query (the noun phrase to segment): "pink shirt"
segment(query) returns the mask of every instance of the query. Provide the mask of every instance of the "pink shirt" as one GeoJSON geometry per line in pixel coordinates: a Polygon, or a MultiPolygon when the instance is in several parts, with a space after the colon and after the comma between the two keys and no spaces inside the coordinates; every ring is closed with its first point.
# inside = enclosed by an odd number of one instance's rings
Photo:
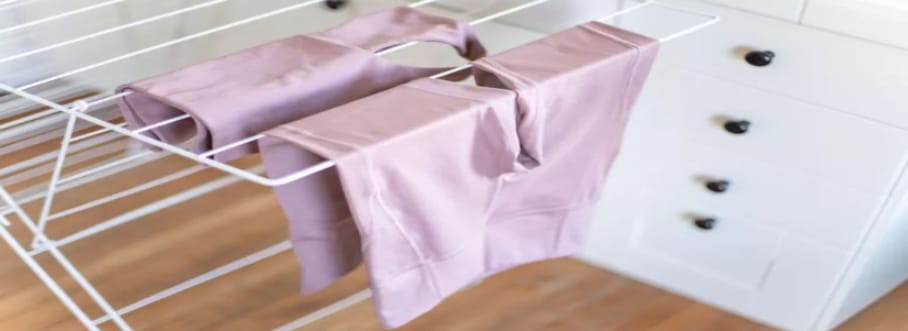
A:
{"type": "Polygon", "coordinates": [[[294,229],[294,244],[304,268],[304,282],[324,286],[366,260],[378,312],[385,327],[398,327],[440,303],[444,298],[480,277],[525,263],[577,253],[583,245],[592,210],[621,142],[626,121],[657,53],[658,45],[654,40],[593,21],[475,63],[478,88],[437,80],[418,80],[271,130],[261,146],[269,174],[278,176],[329,158],[337,163],[336,169],[276,189],[294,229]]]}

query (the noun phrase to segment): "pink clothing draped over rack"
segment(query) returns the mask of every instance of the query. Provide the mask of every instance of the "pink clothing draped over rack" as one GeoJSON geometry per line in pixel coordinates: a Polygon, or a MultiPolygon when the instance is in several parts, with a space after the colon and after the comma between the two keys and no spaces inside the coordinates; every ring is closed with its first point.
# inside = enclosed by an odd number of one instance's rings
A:
{"type": "MultiPolygon", "coordinates": [[[[191,140],[194,152],[203,152],[222,147],[272,128],[418,78],[430,76],[449,69],[413,67],[394,63],[374,54],[385,49],[414,41],[443,43],[453,46],[463,58],[474,60],[485,55],[485,51],[469,24],[403,7],[399,7],[356,18],[328,31],[287,38],[241,51],[164,74],[121,86],[118,92],[133,92],[120,99],[120,107],[131,128],[141,128],[188,114],[191,118],[148,130],[144,134],[173,145],[191,140]]],[[[257,144],[245,144],[213,155],[218,161],[228,161],[257,151],[257,144]]]]}
{"type": "Polygon", "coordinates": [[[440,303],[445,297],[477,279],[520,264],[577,253],[583,245],[592,209],[620,146],[626,121],[657,53],[657,41],[593,21],[474,63],[478,87],[436,80],[418,80],[276,128],[260,143],[267,168],[271,176],[279,176],[328,159],[335,161],[336,168],[275,189],[294,230],[293,242],[303,267],[304,289],[323,287],[354,268],[363,258],[367,264],[378,312],[385,327],[399,327],[440,303]]]}

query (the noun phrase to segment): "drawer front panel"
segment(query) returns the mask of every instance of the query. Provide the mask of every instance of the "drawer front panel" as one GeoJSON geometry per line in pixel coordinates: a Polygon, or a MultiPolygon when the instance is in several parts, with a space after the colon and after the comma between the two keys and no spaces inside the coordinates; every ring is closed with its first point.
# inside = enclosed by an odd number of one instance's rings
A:
{"type": "Polygon", "coordinates": [[[804,4],[804,0],[771,0],[751,1],[729,0],[705,0],[709,2],[748,11],[771,16],[795,22],[799,21],[804,4]]]}
{"type": "Polygon", "coordinates": [[[808,330],[816,320],[824,304],[835,286],[836,280],[845,268],[847,257],[843,251],[811,243],[795,236],[780,234],[773,229],[757,225],[751,220],[732,218],[721,220],[712,231],[703,231],[692,225],[687,214],[700,212],[695,202],[671,195],[652,196],[624,194],[623,190],[632,188],[611,186],[599,208],[591,233],[592,238],[581,258],[594,264],[601,265],[647,282],[783,329],[808,330]]]}
{"type": "MultiPolygon", "coordinates": [[[[852,113],[908,129],[908,74],[908,51],[778,20],[693,1],[671,1],[678,5],[722,16],[722,21],[711,27],[664,45],[659,60],[743,85],[754,87],[826,107],[852,113]],[[750,52],[768,50],[774,53],[770,64],[759,68],[744,60],[750,52]]],[[[637,31],[665,31],[664,26],[680,26],[669,17],[662,19],[652,19],[652,15],[633,15],[623,18],[622,25],[637,31]]],[[[761,63],[761,53],[752,53],[753,63],[761,63]]]]}
{"type": "Polygon", "coordinates": [[[748,220],[784,233],[812,239],[820,243],[844,249],[854,248],[858,243],[861,235],[874,218],[882,200],[881,196],[793,174],[775,167],[725,153],[720,150],[691,146],[685,146],[679,149],[665,152],[666,157],[674,160],[661,162],[666,166],[656,173],[648,186],[652,191],[663,192],[668,196],[689,198],[697,208],[719,219],[744,217],[748,220]]]}
{"type": "Polygon", "coordinates": [[[666,195],[653,201],[636,222],[635,236],[631,238],[630,248],[702,273],[707,277],[739,287],[754,289],[759,288],[765,275],[769,271],[778,248],[781,233],[758,223],[742,219],[726,218],[719,219],[714,228],[706,230],[697,227],[695,217],[713,217],[696,203],[679,196],[666,195]]]}
{"type": "Polygon", "coordinates": [[[817,27],[893,45],[900,48],[908,49],[908,37],[903,32],[908,30],[908,3],[902,0],[810,0],[805,10],[802,24],[817,27]]]}
{"type": "Polygon", "coordinates": [[[849,115],[728,83],[688,71],[662,66],[655,71],[636,110],[639,117],[632,121],[634,136],[644,136],[667,149],[676,149],[688,142],[708,146],[722,153],[766,163],[809,178],[814,178],[858,188],[873,194],[885,194],[904,163],[908,152],[908,132],[849,115]],[[730,123],[741,123],[750,122],[745,133],[736,134],[727,127],[730,123]]]}

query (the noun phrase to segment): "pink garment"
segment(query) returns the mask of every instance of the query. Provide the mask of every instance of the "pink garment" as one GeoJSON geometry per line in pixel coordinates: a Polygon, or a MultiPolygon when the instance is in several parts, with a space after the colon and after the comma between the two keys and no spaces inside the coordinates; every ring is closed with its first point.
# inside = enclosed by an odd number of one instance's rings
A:
{"type": "Polygon", "coordinates": [[[521,159],[531,158],[539,166],[510,179],[502,188],[486,229],[488,244],[486,262],[494,271],[523,263],[578,253],[583,247],[595,204],[598,200],[609,170],[620,148],[626,124],[634,104],[641,91],[658,52],[658,41],[599,22],[590,22],[495,56],[486,57],[474,63],[474,74],[479,85],[511,89],[518,94],[518,133],[525,156],[521,159]]]}
{"type": "MultiPolygon", "coordinates": [[[[202,152],[225,146],[274,127],[415,79],[438,73],[448,68],[423,68],[398,65],[372,53],[412,41],[440,42],[455,47],[461,56],[473,60],[483,56],[485,51],[468,24],[402,7],[398,7],[355,19],[338,27],[319,33],[291,37],[248,49],[165,74],[121,86],[118,90],[134,92],[120,100],[121,109],[131,128],[140,128],[190,113],[192,118],[144,132],[151,137],[174,144],[192,140],[194,152],[202,152]]],[[[246,144],[215,155],[217,160],[228,161],[257,151],[256,144],[246,144]]]]}
{"type": "Polygon", "coordinates": [[[282,176],[327,158],[338,163],[335,169],[277,189],[278,196],[289,217],[306,284],[313,278],[322,286],[356,266],[362,250],[370,274],[377,310],[385,327],[399,327],[440,303],[445,297],[478,278],[524,263],[574,254],[582,247],[592,208],[619,147],[628,114],[643,85],[658,48],[656,41],[594,21],[475,63],[477,82],[488,87],[475,87],[428,79],[415,81],[271,130],[261,147],[270,176],[282,176]]]}
{"type": "Polygon", "coordinates": [[[269,175],[284,175],[327,158],[336,161],[337,167],[277,189],[278,197],[290,219],[295,251],[302,264],[304,289],[310,291],[327,284],[356,267],[364,254],[378,311],[384,326],[397,327],[430,309],[444,298],[485,273],[483,228],[503,177],[518,169],[519,142],[516,137],[515,94],[507,90],[462,85],[442,80],[424,79],[411,82],[266,132],[269,137],[262,140],[261,149],[269,175]],[[344,199],[348,202],[352,217],[348,216],[344,199]]]}

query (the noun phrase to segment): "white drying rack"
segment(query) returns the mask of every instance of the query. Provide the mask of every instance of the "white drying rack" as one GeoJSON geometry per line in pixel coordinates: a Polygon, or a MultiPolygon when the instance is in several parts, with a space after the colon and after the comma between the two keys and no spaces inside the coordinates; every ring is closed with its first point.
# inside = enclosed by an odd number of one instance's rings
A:
{"type": "MultiPolygon", "coordinates": [[[[0,146],[0,155],[8,148],[24,146],[61,137],[60,149],[0,169],[0,235],[14,251],[88,330],[98,330],[100,324],[112,321],[122,330],[131,330],[123,315],[226,274],[288,250],[290,242],[283,242],[200,275],[121,308],[113,308],[58,248],[166,208],[242,180],[273,187],[290,183],[334,166],[333,162],[327,161],[278,178],[270,178],[262,174],[262,166],[245,169],[211,159],[213,155],[247,144],[254,143],[263,136],[253,136],[207,152],[195,153],[182,146],[167,144],[142,134],[151,129],[190,119],[188,115],[180,116],[138,129],[129,129],[124,125],[91,113],[100,106],[109,104],[125,95],[110,93],[103,96],[81,99],[65,104],[37,95],[29,90],[78,74],[171,46],[306,7],[321,4],[325,0],[313,0],[301,2],[137,50],[48,77],[22,86],[14,87],[0,83],[0,91],[47,108],[43,111],[31,112],[15,109],[6,113],[0,109],[0,120],[7,116],[21,115],[13,120],[0,123],[0,143],[4,137],[12,137],[13,143],[0,146]],[[207,183],[163,200],[145,205],[122,216],[101,222],[64,237],[55,239],[48,238],[45,232],[48,222],[83,211],[183,178],[209,167],[234,175],[207,183]],[[96,179],[112,175],[171,154],[183,157],[200,164],[110,195],[52,214],[54,199],[59,192],[70,190],[96,179]],[[48,252],[104,312],[103,317],[91,318],[35,260],[36,256],[48,252]],[[161,150],[129,153],[125,157],[86,169],[63,178],[63,171],[67,161],[81,162],[108,152],[95,146],[130,138],[161,150]],[[2,180],[24,174],[34,175],[34,167],[49,164],[50,180],[15,196],[4,188],[2,180]],[[30,251],[18,242],[7,228],[10,214],[16,215],[34,236],[30,251]],[[23,210],[22,204],[43,200],[37,221],[23,210]],[[77,136],[80,121],[100,128],[77,136]]],[[[2,58],[0,64],[18,60],[120,31],[200,10],[230,0],[210,0],[168,12],[2,58]]],[[[656,6],[701,17],[703,22],[659,38],[660,42],[667,42],[709,26],[719,21],[719,17],[690,10],[654,0],[642,2],[602,17],[603,22],[651,6],[656,6]]],[[[65,18],[70,19],[78,15],[129,0],[109,0],[9,27],[0,27],[0,36],[65,18]]],[[[293,330],[369,297],[370,293],[366,290],[277,329],[293,330]]],[[[534,0],[470,21],[475,26],[555,0],[534,0]]],[[[0,9],[41,0],[0,0],[0,9]]],[[[415,45],[410,43],[379,52],[384,55],[415,45]]],[[[412,3],[409,7],[418,7],[433,3],[438,0],[424,0],[412,3]]],[[[437,78],[470,67],[466,65],[435,76],[437,78]]],[[[130,147],[119,143],[116,148],[130,147]]]]}

